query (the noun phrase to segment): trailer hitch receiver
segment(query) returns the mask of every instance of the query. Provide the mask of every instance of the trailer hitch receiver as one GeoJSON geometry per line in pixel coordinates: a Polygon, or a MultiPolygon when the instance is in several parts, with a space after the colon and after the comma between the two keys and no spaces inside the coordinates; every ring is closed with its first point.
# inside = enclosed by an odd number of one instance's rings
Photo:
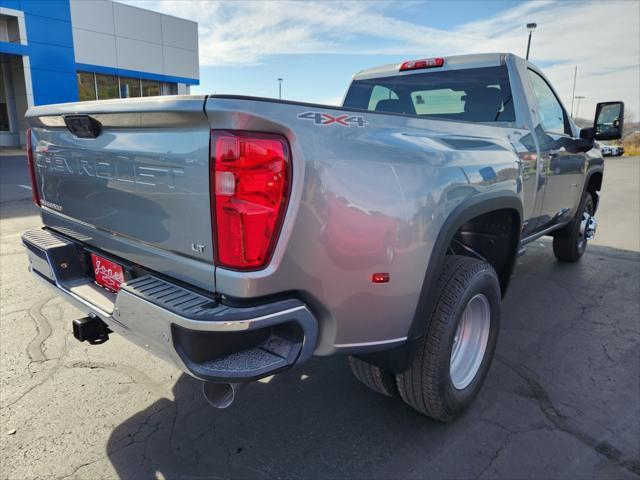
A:
{"type": "Polygon", "coordinates": [[[80,341],[86,341],[93,345],[105,343],[109,338],[109,333],[113,333],[102,320],[95,316],[87,316],[73,321],[73,334],[76,339],[80,341]]]}

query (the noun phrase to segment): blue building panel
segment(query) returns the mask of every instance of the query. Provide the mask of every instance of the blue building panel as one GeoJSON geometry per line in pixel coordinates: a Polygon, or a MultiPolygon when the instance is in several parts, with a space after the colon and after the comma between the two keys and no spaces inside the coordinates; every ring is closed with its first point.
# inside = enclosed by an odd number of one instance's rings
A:
{"type": "Polygon", "coordinates": [[[67,47],[73,49],[73,39],[70,20],[62,20],[30,14],[25,14],[27,25],[27,34],[29,44],[38,43],[49,45],[55,45],[67,47]]]}
{"type": "Polygon", "coordinates": [[[19,0],[2,0],[1,7],[16,10],[23,10],[22,8],[21,1],[19,0]]]}
{"type": "Polygon", "coordinates": [[[34,43],[29,45],[29,53],[31,68],[36,68],[62,72],[70,72],[75,73],[75,61],[73,48],[50,45],[36,44],[34,43]]]}
{"type": "Polygon", "coordinates": [[[63,102],[71,102],[79,100],[77,87],[70,8],[69,0],[20,0],[21,9],[24,13],[33,91],[34,104],[39,105],[51,103],[53,98],[63,102]]]}
{"type": "Polygon", "coordinates": [[[68,97],[62,96],[57,96],[39,95],[38,102],[34,105],[49,105],[54,104],[71,103],[79,101],[77,100],[69,100],[68,97]]]}
{"type": "Polygon", "coordinates": [[[28,46],[24,45],[6,42],[0,42],[0,53],[3,53],[15,55],[25,56],[29,54],[28,46]]]}
{"type": "Polygon", "coordinates": [[[61,102],[72,102],[78,100],[77,78],[75,71],[68,72],[64,72],[48,69],[41,69],[31,67],[31,75],[35,105],[41,105],[53,103],[47,100],[54,97],[62,99],[61,102]]]}
{"type": "Polygon", "coordinates": [[[66,21],[70,23],[71,19],[69,0],[20,0],[20,10],[24,11],[25,15],[30,14],[66,21]]]}

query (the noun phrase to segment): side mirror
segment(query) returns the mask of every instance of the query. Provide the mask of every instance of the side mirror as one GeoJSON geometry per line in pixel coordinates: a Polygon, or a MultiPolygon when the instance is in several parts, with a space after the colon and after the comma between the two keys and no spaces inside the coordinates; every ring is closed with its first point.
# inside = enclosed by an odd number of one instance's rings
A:
{"type": "Polygon", "coordinates": [[[595,129],[592,127],[588,128],[584,128],[580,130],[580,138],[575,140],[575,144],[578,151],[582,152],[586,152],[590,150],[594,147],[594,135],[595,129]]]}
{"type": "Polygon", "coordinates": [[[624,120],[624,103],[619,100],[614,102],[603,102],[597,104],[594,125],[594,140],[611,140],[620,139],[622,136],[624,120]]]}

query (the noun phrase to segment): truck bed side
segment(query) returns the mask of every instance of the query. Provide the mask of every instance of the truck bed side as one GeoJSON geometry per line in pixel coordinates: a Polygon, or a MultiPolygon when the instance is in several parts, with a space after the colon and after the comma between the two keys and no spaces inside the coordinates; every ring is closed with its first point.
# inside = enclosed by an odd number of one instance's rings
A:
{"type": "Polygon", "coordinates": [[[212,96],[207,99],[206,112],[213,128],[276,132],[285,135],[291,144],[294,176],[289,209],[270,267],[258,272],[239,272],[216,268],[216,287],[220,294],[237,298],[254,298],[293,292],[319,311],[321,318],[320,344],[316,353],[384,348],[404,341],[415,311],[430,255],[438,233],[449,214],[462,202],[470,198],[502,195],[520,198],[518,150],[527,150],[518,141],[529,132],[523,128],[434,120],[301,103],[232,96],[212,96]],[[372,273],[389,273],[391,281],[385,284],[372,284],[372,273]]]}
{"type": "Polygon", "coordinates": [[[83,103],[34,108],[28,114],[33,131],[43,204],[41,214],[46,225],[70,237],[132,263],[218,295],[224,303],[254,303],[288,293],[310,305],[321,324],[316,354],[382,349],[404,342],[415,313],[430,256],[441,228],[455,207],[472,198],[507,197],[521,201],[518,152],[528,150],[520,142],[529,133],[523,126],[475,124],[369,112],[318,105],[234,96],[212,96],[83,103]],[[211,130],[229,129],[283,134],[290,144],[293,174],[288,210],[269,266],[261,271],[241,272],[214,266],[209,187],[209,139],[211,130]],[[103,132],[95,139],[76,138],[65,128],[63,115],[88,113],[103,124],[103,132]],[[391,281],[380,285],[371,282],[373,273],[388,273],[391,281]]]}

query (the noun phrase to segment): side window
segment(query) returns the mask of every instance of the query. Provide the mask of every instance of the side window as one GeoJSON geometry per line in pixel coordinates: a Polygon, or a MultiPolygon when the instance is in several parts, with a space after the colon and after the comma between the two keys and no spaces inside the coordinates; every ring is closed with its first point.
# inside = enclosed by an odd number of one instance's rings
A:
{"type": "Polygon", "coordinates": [[[545,80],[539,74],[529,69],[528,71],[532,86],[539,104],[539,113],[542,125],[545,131],[550,132],[563,134],[568,133],[566,128],[565,113],[559,101],[545,80]]]}
{"type": "Polygon", "coordinates": [[[375,111],[377,105],[380,100],[399,99],[396,93],[388,88],[384,86],[379,85],[375,85],[372,90],[367,110],[375,111]]]}
{"type": "Polygon", "coordinates": [[[437,89],[411,92],[411,96],[417,115],[459,114],[464,112],[464,91],[455,91],[450,88],[445,89],[437,89]]]}

